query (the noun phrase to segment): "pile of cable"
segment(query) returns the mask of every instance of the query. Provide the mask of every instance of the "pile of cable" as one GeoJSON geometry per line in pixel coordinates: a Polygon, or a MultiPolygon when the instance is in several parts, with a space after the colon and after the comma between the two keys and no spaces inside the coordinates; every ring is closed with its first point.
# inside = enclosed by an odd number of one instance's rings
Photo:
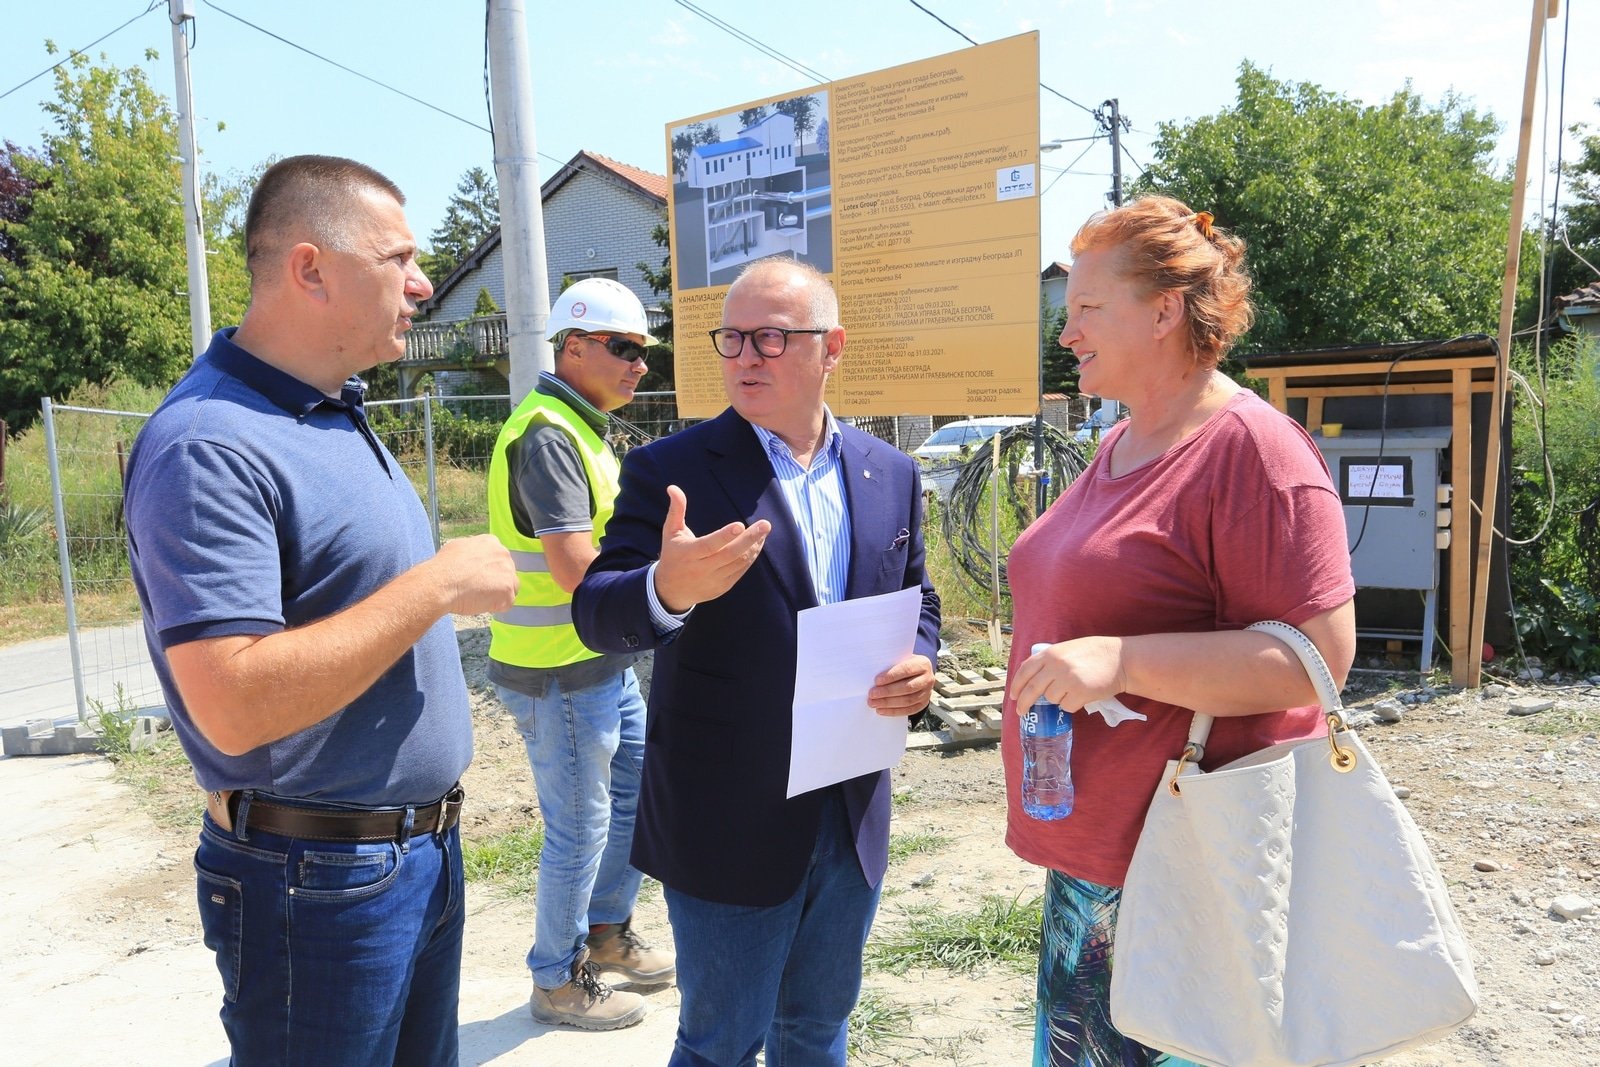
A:
{"type": "MultiPolygon", "coordinates": [[[[1044,481],[1043,503],[1046,507],[1087,468],[1088,457],[1082,446],[1058,428],[1043,423],[1038,452],[1042,453],[1042,463],[1036,461],[1035,424],[1012,426],[1000,432],[999,507],[1015,517],[1015,527],[1022,530],[1038,515],[1039,481],[1044,481]]],[[[994,438],[990,438],[974,449],[971,455],[960,463],[960,471],[940,510],[941,528],[957,568],[979,589],[987,594],[993,587],[991,532],[992,518],[987,494],[993,472],[994,438]]],[[[1005,566],[1010,545],[1002,545],[999,554],[1001,592],[1010,595],[1005,566]]]]}

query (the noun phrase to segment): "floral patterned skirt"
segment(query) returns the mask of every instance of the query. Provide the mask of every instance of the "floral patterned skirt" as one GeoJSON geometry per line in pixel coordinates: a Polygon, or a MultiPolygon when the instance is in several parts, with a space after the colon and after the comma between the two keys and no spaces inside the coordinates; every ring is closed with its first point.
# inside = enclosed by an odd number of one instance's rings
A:
{"type": "Polygon", "coordinates": [[[1191,1061],[1149,1048],[1117,1032],[1110,1019],[1109,998],[1113,943],[1122,889],[1090,883],[1053,870],[1049,871],[1044,902],[1041,952],[1038,970],[1034,1067],[1193,1067],[1191,1061]]]}

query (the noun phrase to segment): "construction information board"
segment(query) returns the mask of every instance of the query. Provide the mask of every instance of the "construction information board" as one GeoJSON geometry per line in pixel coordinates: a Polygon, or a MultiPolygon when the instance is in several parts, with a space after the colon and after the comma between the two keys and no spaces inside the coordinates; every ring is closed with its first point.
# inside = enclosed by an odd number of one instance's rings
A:
{"type": "Polygon", "coordinates": [[[1038,406],[1040,232],[1038,34],[1029,34],[673,123],[667,126],[676,385],[680,417],[710,417],[727,406],[719,358],[707,334],[719,325],[723,295],[744,264],[775,254],[803,259],[830,277],[839,294],[848,347],[830,383],[828,405],[837,415],[1033,414],[1038,406]]]}

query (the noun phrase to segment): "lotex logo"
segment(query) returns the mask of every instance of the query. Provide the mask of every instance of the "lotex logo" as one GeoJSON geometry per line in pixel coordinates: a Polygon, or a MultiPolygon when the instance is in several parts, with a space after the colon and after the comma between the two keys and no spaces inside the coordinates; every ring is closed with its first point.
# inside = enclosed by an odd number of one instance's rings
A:
{"type": "Polygon", "coordinates": [[[1020,166],[998,168],[996,172],[996,200],[1001,201],[1035,196],[1035,167],[1032,163],[1020,166]]]}
{"type": "Polygon", "coordinates": [[[574,318],[582,318],[586,316],[587,308],[585,303],[580,301],[573,303],[571,312],[574,318]]]}

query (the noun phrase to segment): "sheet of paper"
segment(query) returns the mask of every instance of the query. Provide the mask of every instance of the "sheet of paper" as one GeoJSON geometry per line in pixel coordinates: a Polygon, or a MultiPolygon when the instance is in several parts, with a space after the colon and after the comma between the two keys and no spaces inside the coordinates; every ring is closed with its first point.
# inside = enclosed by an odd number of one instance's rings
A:
{"type": "Polygon", "coordinates": [[[1402,498],[1408,495],[1405,490],[1405,466],[1384,464],[1360,465],[1352,464],[1349,469],[1350,497],[1402,498]]]}
{"type": "Polygon", "coordinates": [[[913,653],[921,605],[921,588],[913,587],[895,592],[806,609],[799,613],[796,679],[788,797],[895,765],[904,754],[907,735],[906,717],[881,717],[869,707],[865,699],[876,675],[913,653]]]}

